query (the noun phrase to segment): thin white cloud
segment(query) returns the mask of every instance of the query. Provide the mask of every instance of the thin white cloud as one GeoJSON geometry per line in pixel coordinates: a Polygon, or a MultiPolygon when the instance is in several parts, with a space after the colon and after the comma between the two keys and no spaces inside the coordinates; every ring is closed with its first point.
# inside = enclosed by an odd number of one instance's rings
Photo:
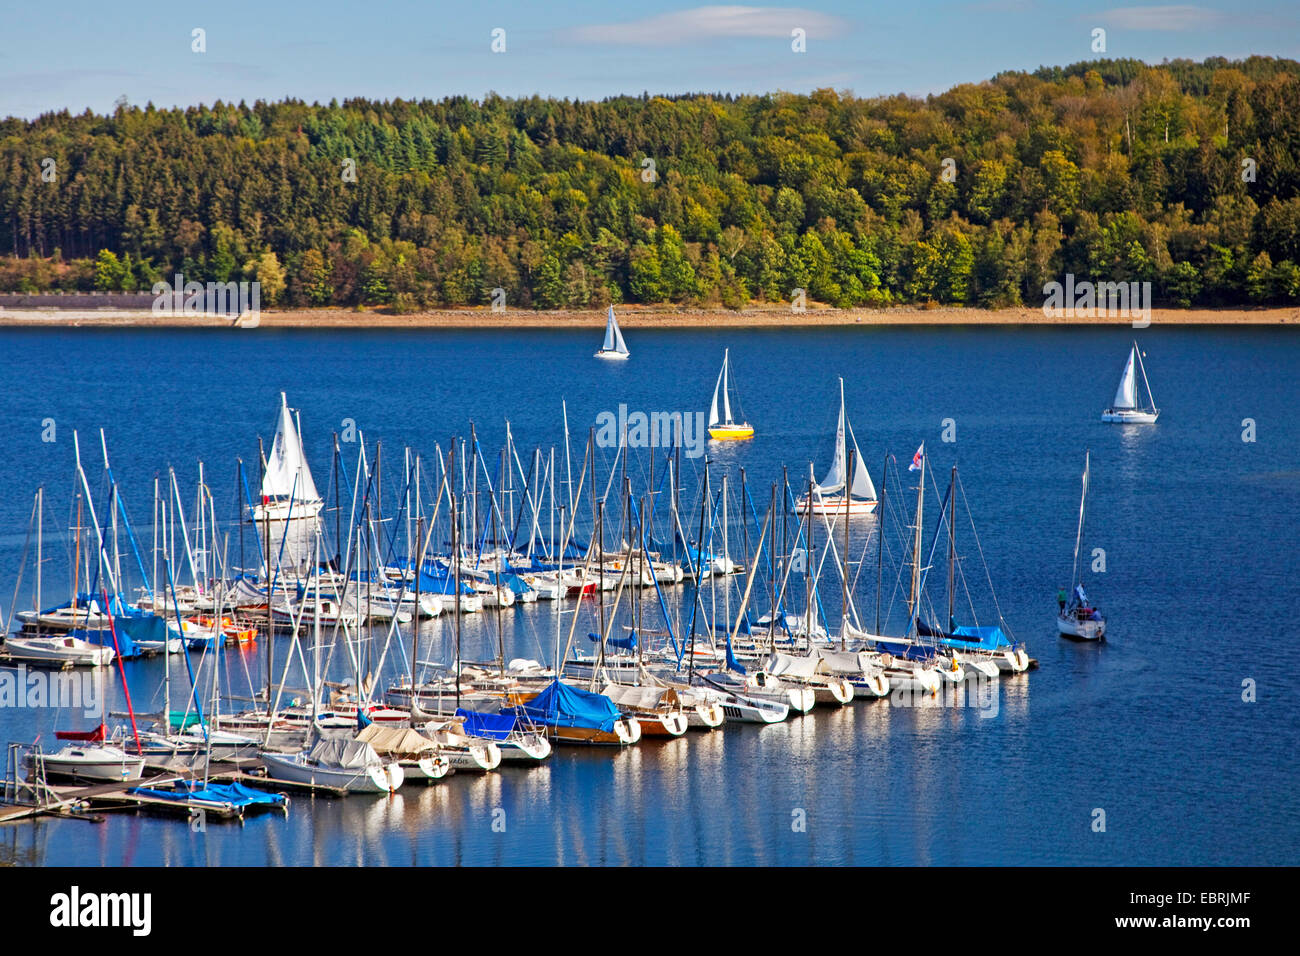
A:
{"type": "Polygon", "coordinates": [[[1162,5],[1158,6],[1141,6],[1114,8],[1099,15],[1103,21],[1129,30],[1176,32],[1210,28],[1219,24],[1225,18],[1221,12],[1207,8],[1190,5],[1162,5]]]}
{"type": "Polygon", "coordinates": [[[763,7],[713,5],[672,12],[628,22],[593,25],[576,28],[569,36],[582,43],[648,46],[674,46],[684,42],[723,38],[790,38],[793,29],[803,29],[807,38],[826,38],[845,28],[844,21],[831,15],[796,7],[763,7]]]}

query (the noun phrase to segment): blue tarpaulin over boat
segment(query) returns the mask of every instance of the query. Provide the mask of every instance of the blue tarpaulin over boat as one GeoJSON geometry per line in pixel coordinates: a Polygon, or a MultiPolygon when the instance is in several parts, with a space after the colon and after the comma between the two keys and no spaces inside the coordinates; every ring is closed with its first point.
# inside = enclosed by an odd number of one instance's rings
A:
{"type": "Polygon", "coordinates": [[[455,716],[463,719],[463,729],[466,734],[473,737],[489,738],[497,740],[505,740],[513,733],[519,718],[512,714],[495,714],[483,713],[462,709],[456,709],[455,716]]]}
{"type": "Polygon", "coordinates": [[[918,620],[917,624],[918,634],[923,637],[936,638],[942,643],[960,648],[978,648],[990,651],[1012,646],[1012,642],[999,626],[974,626],[960,625],[953,628],[951,632],[943,632],[918,620]]]}
{"type": "Polygon", "coordinates": [[[287,804],[287,798],[282,794],[265,793],[251,789],[239,783],[225,784],[210,783],[205,787],[195,782],[178,781],[172,789],[158,789],[143,787],[131,788],[128,793],[177,802],[199,805],[206,803],[225,804],[241,809],[253,806],[279,807],[287,804]]]}
{"type": "MultiPolygon", "coordinates": [[[[627,638],[616,638],[612,637],[606,642],[610,646],[623,649],[634,650],[638,647],[637,635],[633,632],[627,638]]],[[[600,639],[600,635],[588,632],[588,638],[594,642],[599,643],[600,639]]]]}
{"type": "Polygon", "coordinates": [[[523,712],[529,717],[553,727],[558,726],[596,729],[606,732],[613,732],[614,724],[622,715],[610,699],[602,695],[583,691],[561,682],[557,678],[535,698],[522,707],[523,712]]]}

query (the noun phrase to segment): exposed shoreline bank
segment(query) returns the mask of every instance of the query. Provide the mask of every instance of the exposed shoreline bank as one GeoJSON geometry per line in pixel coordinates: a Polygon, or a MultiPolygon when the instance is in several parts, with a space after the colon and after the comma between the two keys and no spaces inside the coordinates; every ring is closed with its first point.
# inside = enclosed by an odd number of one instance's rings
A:
{"type": "MultiPolygon", "coordinates": [[[[1047,317],[1041,309],[1023,308],[988,310],[973,308],[810,309],[798,314],[783,306],[741,310],[616,306],[620,325],[625,328],[793,328],[859,326],[991,326],[1026,325],[1133,326],[1132,318],[1111,316],[1047,317]]],[[[274,328],[458,329],[533,329],[604,328],[604,310],[563,310],[555,311],[509,310],[497,313],[481,307],[440,310],[401,315],[378,311],[356,311],[348,309],[261,310],[258,326],[274,328]]],[[[132,328],[231,327],[231,318],[217,315],[162,315],[140,310],[0,310],[0,327],[117,327],[132,328]]],[[[1300,307],[1248,307],[1232,309],[1153,309],[1151,325],[1300,325],[1300,307]]]]}

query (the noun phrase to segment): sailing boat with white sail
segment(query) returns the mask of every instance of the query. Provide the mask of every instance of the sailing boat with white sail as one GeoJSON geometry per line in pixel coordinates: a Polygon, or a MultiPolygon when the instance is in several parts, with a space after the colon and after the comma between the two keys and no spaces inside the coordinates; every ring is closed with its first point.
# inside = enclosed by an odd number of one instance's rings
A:
{"type": "Polygon", "coordinates": [[[631,356],[623,339],[612,305],[608,309],[606,332],[603,347],[595,353],[595,357],[605,359],[626,360],[631,356]]]}
{"type": "Polygon", "coordinates": [[[1159,411],[1155,406],[1154,400],[1142,361],[1142,353],[1135,340],[1124,368],[1112,405],[1102,413],[1102,422],[1130,424],[1148,424],[1157,422],[1159,411]],[[1137,388],[1136,371],[1141,371],[1142,382],[1146,389],[1146,401],[1141,407],[1137,404],[1141,396],[1137,388]]]}
{"type": "Polygon", "coordinates": [[[1104,640],[1106,622],[1098,610],[1091,605],[1078,578],[1078,562],[1085,514],[1090,468],[1090,454],[1086,452],[1082,483],[1082,488],[1071,582],[1071,590],[1068,596],[1063,594],[1059,596],[1058,629],[1061,636],[1076,640],[1104,640]]]}
{"type": "Polygon", "coordinates": [[[733,417],[729,395],[729,349],[724,349],[724,360],[714,391],[711,405],[708,425],[710,438],[718,441],[751,439],[754,435],[754,429],[746,422],[736,422],[733,417]],[[723,411],[720,419],[718,406],[719,392],[722,398],[723,411]]]}
{"type": "Polygon", "coordinates": [[[306,460],[298,426],[287,404],[287,399],[284,392],[274,440],[262,480],[262,504],[254,509],[254,518],[259,524],[264,521],[308,520],[316,518],[323,506],[306,460]]]}
{"type": "Polygon", "coordinates": [[[798,504],[800,509],[808,508],[810,496],[812,513],[818,515],[855,517],[871,514],[878,505],[877,493],[845,413],[843,378],[840,382],[840,408],[832,463],[821,482],[812,486],[811,495],[803,497],[798,504]],[[847,446],[851,441],[854,452],[852,479],[848,479],[847,446]]]}

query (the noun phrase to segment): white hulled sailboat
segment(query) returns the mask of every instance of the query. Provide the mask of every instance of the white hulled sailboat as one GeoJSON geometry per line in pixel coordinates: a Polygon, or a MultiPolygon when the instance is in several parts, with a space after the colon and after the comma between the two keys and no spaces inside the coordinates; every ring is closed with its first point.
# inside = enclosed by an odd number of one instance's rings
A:
{"type": "Polygon", "coordinates": [[[1079,514],[1070,593],[1061,597],[1058,618],[1058,629],[1061,636],[1076,640],[1100,640],[1104,638],[1106,622],[1097,609],[1090,604],[1078,578],[1078,560],[1084,523],[1090,468],[1090,455],[1086,452],[1079,514]]]}
{"type": "Polygon", "coordinates": [[[306,460],[298,427],[282,392],[282,402],[275,436],[262,481],[262,504],[254,509],[254,518],[257,522],[314,519],[323,507],[306,460]]]}
{"type": "Polygon", "coordinates": [[[630,356],[614,314],[612,305],[608,308],[607,325],[604,343],[601,349],[595,353],[595,357],[605,359],[625,360],[630,356]]]}
{"type": "Polygon", "coordinates": [[[1156,422],[1159,412],[1155,405],[1142,361],[1142,354],[1135,340],[1122,374],[1112,405],[1102,413],[1102,422],[1132,424],[1148,424],[1156,422]],[[1140,396],[1137,389],[1136,374],[1137,370],[1141,371],[1142,381],[1146,389],[1148,404],[1140,407],[1136,404],[1140,396]]]}
{"type": "MultiPolygon", "coordinates": [[[[833,461],[822,481],[812,487],[811,507],[814,514],[833,516],[859,516],[871,514],[878,505],[877,493],[846,416],[842,380],[840,379],[841,399],[833,461]],[[853,473],[851,480],[847,476],[847,448],[849,441],[854,446],[853,473]]],[[[810,506],[806,495],[798,504],[801,509],[810,506]]]]}
{"type": "Polygon", "coordinates": [[[754,429],[746,422],[736,422],[733,417],[729,397],[729,348],[724,353],[724,361],[714,390],[710,411],[708,427],[710,437],[715,440],[740,440],[749,439],[754,436],[754,429]],[[723,412],[720,419],[718,406],[719,392],[722,398],[723,412]]]}

